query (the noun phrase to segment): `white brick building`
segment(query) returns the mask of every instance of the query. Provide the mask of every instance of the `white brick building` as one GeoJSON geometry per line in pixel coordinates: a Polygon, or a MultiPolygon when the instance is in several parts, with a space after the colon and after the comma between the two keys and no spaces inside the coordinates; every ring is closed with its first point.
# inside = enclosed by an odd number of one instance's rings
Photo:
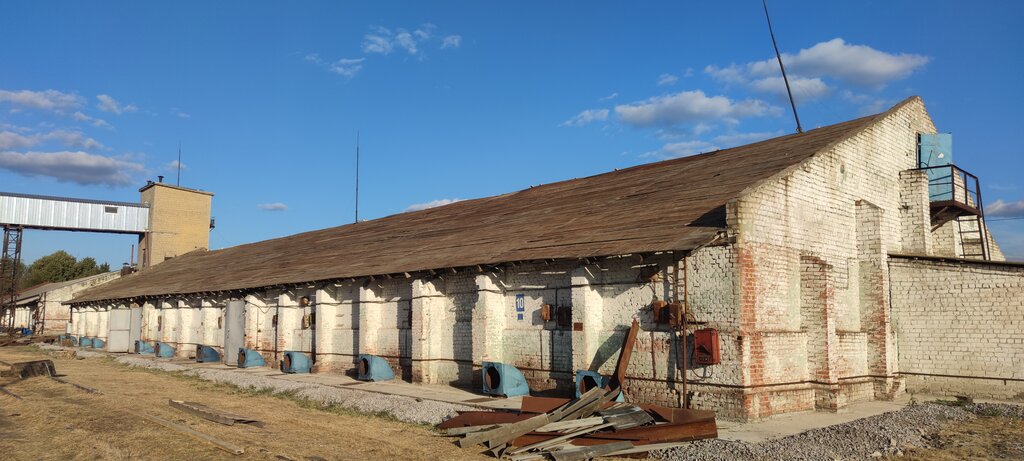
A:
{"type": "Polygon", "coordinates": [[[303,351],[315,358],[314,372],[352,373],[355,356],[364,352],[386,358],[399,378],[416,382],[479,386],[482,361],[512,363],[525,374],[533,392],[570,392],[576,369],[610,374],[626,331],[634,317],[642,325],[624,385],[628,399],[681,406],[684,368],[692,406],[716,410],[722,418],[753,420],[793,411],[839,409],[854,401],[891,398],[908,388],[1018,398],[1024,390],[1024,324],[1024,265],[1005,262],[980,219],[980,196],[972,195],[968,177],[949,167],[952,201],[935,201],[936,170],[919,170],[918,139],[936,131],[920,99],[911,97],[885,113],[740,147],[531,188],[527,190],[221,250],[191,253],[79,295],[73,301],[75,335],[103,337],[110,310],[137,307],[141,312],[141,340],[165,342],[187,357],[199,344],[224,347],[224,306],[232,300],[245,300],[244,343],[275,364],[284,351],[303,351]],[[716,329],[722,362],[705,367],[681,356],[686,343],[679,329],[658,321],[655,314],[662,301],[682,304],[689,313],[688,332],[716,329]]]}

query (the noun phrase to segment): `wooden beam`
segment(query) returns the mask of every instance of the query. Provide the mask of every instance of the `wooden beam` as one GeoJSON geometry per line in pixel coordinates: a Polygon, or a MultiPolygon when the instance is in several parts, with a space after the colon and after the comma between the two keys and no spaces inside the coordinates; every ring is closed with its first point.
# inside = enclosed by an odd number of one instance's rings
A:
{"type": "Polygon", "coordinates": [[[244,453],[244,449],[241,447],[200,432],[194,430],[185,426],[154,416],[138,412],[131,411],[130,413],[179,432],[205,441],[212,444],[221,449],[235,455],[240,455],[244,453]]]}

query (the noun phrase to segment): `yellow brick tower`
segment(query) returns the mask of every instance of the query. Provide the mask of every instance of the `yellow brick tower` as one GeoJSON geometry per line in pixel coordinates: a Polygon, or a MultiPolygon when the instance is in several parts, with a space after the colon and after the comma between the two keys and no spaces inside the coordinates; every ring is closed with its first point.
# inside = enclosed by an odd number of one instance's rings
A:
{"type": "Polygon", "coordinates": [[[162,182],[150,182],[140,189],[142,203],[150,205],[149,232],[139,238],[139,269],[153,266],[173,257],[181,255],[197,249],[209,249],[209,233],[213,226],[211,219],[211,204],[214,193],[166,184],[162,182]]]}

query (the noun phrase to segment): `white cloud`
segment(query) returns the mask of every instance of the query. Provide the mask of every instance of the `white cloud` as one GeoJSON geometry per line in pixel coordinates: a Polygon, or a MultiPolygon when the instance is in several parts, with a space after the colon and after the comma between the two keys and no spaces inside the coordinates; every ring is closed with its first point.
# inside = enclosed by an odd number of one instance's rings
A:
{"type": "Polygon", "coordinates": [[[386,29],[382,29],[388,33],[387,36],[376,34],[368,34],[364,36],[364,40],[362,46],[363,53],[390,54],[394,47],[391,42],[390,31],[386,29]]]}
{"type": "Polygon", "coordinates": [[[985,215],[988,217],[996,217],[1013,218],[1024,217],[1024,200],[1020,200],[1012,202],[1006,202],[1002,200],[996,200],[996,201],[986,206],[985,215]]]}
{"type": "Polygon", "coordinates": [[[177,108],[170,108],[170,113],[175,116],[182,119],[187,119],[191,118],[191,115],[177,108]]]}
{"type": "Polygon", "coordinates": [[[82,132],[76,131],[57,130],[41,135],[43,139],[52,140],[56,140],[60,142],[65,146],[89,150],[96,150],[105,148],[101,143],[94,139],[86,136],[82,132]]]}
{"type": "Polygon", "coordinates": [[[606,101],[614,99],[618,97],[620,93],[614,92],[606,96],[599,98],[599,101],[606,101]]]}
{"type": "Polygon", "coordinates": [[[462,38],[460,35],[450,35],[443,38],[442,43],[440,47],[442,49],[454,48],[458,48],[461,46],[462,38]]]}
{"type": "Polygon", "coordinates": [[[0,152],[0,168],[28,177],[49,177],[62,182],[71,182],[83,185],[127,186],[136,183],[135,176],[145,171],[143,165],[129,161],[82,152],[61,151],[59,152],[0,152]]]}
{"type": "MultiPolygon", "coordinates": [[[[789,81],[794,97],[798,102],[818,99],[828,95],[831,91],[828,85],[819,78],[809,78],[794,76],[789,81]]],[[[786,96],[787,93],[784,80],[780,75],[775,77],[767,77],[751,81],[750,86],[753,90],[764,93],[773,93],[780,96],[786,96]]]]}
{"type": "Polygon", "coordinates": [[[31,147],[46,141],[54,140],[65,146],[89,150],[96,150],[105,148],[102,144],[94,139],[86,136],[82,133],[77,131],[57,130],[47,133],[39,133],[28,135],[7,131],[0,132],[0,149],[14,149],[31,147]]]}
{"type": "Polygon", "coordinates": [[[91,117],[79,111],[73,114],[72,118],[77,121],[93,124],[92,125],[98,127],[113,128],[110,124],[104,120],[97,118],[91,117]]]}
{"type": "Polygon", "coordinates": [[[104,112],[108,112],[120,115],[124,113],[134,112],[139,109],[135,106],[130,104],[126,105],[123,105],[109,95],[101,94],[96,96],[98,101],[97,108],[104,112]]]}
{"type": "Polygon", "coordinates": [[[735,101],[721,95],[708,97],[700,89],[649,98],[648,100],[616,106],[615,111],[624,122],[637,126],[668,126],[682,123],[703,122],[720,119],[734,121],[740,118],[780,114],[781,109],[772,106],[761,100],[751,99],[735,101]]]}
{"type": "Polygon", "coordinates": [[[455,198],[453,199],[442,199],[434,200],[429,202],[416,204],[411,205],[402,211],[405,212],[418,211],[427,209],[446,205],[457,202],[461,201],[463,199],[455,198]]]}
{"type": "Polygon", "coordinates": [[[84,99],[77,95],[54,90],[34,91],[26,90],[16,91],[0,90],[0,103],[7,103],[19,108],[27,108],[51,111],[61,113],[84,105],[84,99]]]}
{"type": "Polygon", "coordinates": [[[560,126],[583,126],[595,121],[603,121],[607,120],[609,113],[609,109],[589,109],[583,111],[566,121],[560,124],[560,126]]]}
{"type": "MultiPolygon", "coordinates": [[[[793,84],[801,79],[813,79],[823,77],[832,78],[857,85],[869,87],[881,87],[894,80],[905,78],[929,62],[929,58],[921,55],[905,53],[894,54],[877,50],[868,46],[847,44],[842,38],[835,38],[801,50],[795,54],[783,53],[782,59],[793,84]]],[[[740,83],[744,84],[770,77],[781,78],[777,58],[770,58],[762,61],[751,62],[744,65],[733,64],[727,67],[707,66],[705,72],[720,81],[733,84],[740,83]]],[[[777,85],[765,83],[763,89],[777,92],[777,85]]],[[[806,84],[820,87],[824,82],[806,84]]]]}
{"type": "Polygon", "coordinates": [[[276,202],[270,203],[258,204],[257,207],[262,210],[267,211],[274,212],[283,211],[287,211],[288,207],[284,203],[276,202]]]}
{"type": "Polygon", "coordinates": [[[679,77],[668,73],[663,73],[658,77],[657,85],[662,86],[666,86],[675,84],[678,80],[679,77]]]}
{"type": "Polygon", "coordinates": [[[28,136],[9,131],[0,132],[0,149],[15,149],[29,147],[38,143],[38,138],[34,136],[28,136]]]}
{"type": "MultiPolygon", "coordinates": [[[[726,134],[713,137],[709,140],[695,139],[666,143],[660,149],[640,154],[640,157],[660,159],[667,159],[688,156],[748,144],[782,135],[781,131],[775,132],[758,132],[726,134]]],[[[675,133],[664,133],[660,137],[667,140],[679,135],[675,133]]]]}
{"type": "Polygon", "coordinates": [[[329,70],[334,73],[350,78],[354,77],[363,67],[362,63],[365,61],[365,58],[352,59],[342,58],[329,65],[329,70]]]}
{"type": "Polygon", "coordinates": [[[691,140],[665,144],[660,151],[670,157],[679,157],[717,150],[718,146],[710,142],[698,140],[691,140]]]}
{"type": "MultiPolygon", "coordinates": [[[[179,160],[173,160],[165,164],[165,168],[170,171],[177,171],[179,164],[179,160]]],[[[180,166],[182,170],[186,170],[187,169],[187,165],[183,163],[180,163],[180,166]]]]}
{"type": "MultiPolygon", "coordinates": [[[[403,50],[410,55],[421,55],[420,45],[434,40],[436,25],[427,23],[411,31],[402,28],[398,28],[393,30],[385,27],[377,26],[372,27],[370,33],[364,35],[361,48],[364,53],[387,55],[396,50],[403,50]]],[[[441,38],[440,49],[457,48],[461,46],[462,39],[461,35],[451,34],[441,38]]]]}
{"type": "Polygon", "coordinates": [[[759,132],[737,133],[721,135],[713,137],[711,141],[725,148],[727,148],[754,143],[767,139],[784,135],[785,134],[782,130],[773,132],[759,132]]]}

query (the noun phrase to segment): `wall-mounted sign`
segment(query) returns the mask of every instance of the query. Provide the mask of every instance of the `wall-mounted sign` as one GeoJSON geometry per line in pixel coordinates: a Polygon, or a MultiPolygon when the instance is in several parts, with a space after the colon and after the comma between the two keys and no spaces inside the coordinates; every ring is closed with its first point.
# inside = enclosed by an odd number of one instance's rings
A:
{"type": "Polygon", "coordinates": [[[517,320],[521,321],[524,320],[525,312],[525,294],[517,294],[515,302],[515,308],[517,320]]]}

